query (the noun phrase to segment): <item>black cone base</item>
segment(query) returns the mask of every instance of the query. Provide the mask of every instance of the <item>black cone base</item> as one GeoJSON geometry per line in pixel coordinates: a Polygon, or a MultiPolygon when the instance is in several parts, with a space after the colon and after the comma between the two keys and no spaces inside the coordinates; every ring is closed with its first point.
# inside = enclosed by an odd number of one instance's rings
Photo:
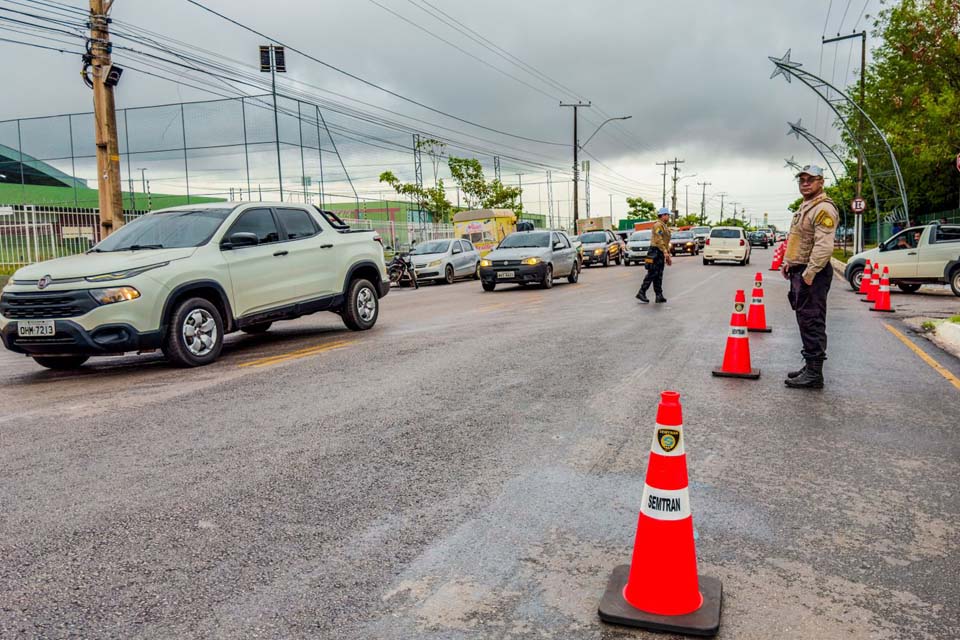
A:
{"type": "Polygon", "coordinates": [[[760,332],[769,333],[773,332],[771,327],[765,327],[763,328],[748,328],[749,333],[750,332],[760,332]]]}
{"type": "Polygon", "coordinates": [[[887,312],[892,313],[896,311],[893,309],[881,309],[871,308],[868,310],[872,311],[883,312],[887,312]]]}
{"type": "Polygon", "coordinates": [[[636,609],[624,600],[623,592],[629,573],[629,565],[620,565],[614,569],[599,605],[598,612],[601,620],[608,623],[665,632],[705,637],[715,636],[719,630],[722,599],[722,584],[718,579],[702,575],[698,576],[700,592],[703,597],[703,603],[699,609],[692,613],[680,616],[666,616],[649,613],[636,609]]]}
{"type": "Polygon", "coordinates": [[[760,377],[760,369],[753,369],[748,373],[740,373],[724,372],[721,368],[717,368],[712,371],[712,375],[718,377],[757,379],[760,377]]]}

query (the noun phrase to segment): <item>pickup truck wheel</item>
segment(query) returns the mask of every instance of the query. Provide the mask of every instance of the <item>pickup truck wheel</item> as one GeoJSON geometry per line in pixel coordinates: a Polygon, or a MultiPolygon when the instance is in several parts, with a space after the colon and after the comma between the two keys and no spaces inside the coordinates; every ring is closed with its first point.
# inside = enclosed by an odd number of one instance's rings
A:
{"type": "Polygon", "coordinates": [[[257,335],[265,333],[271,328],[273,322],[265,322],[262,323],[251,325],[241,328],[242,332],[252,335],[257,335]]]}
{"type": "Polygon", "coordinates": [[[956,296],[960,296],[960,267],[956,267],[951,273],[950,284],[952,291],[956,296]]]}
{"type": "Polygon", "coordinates": [[[218,358],[222,349],[224,332],[221,314],[211,302],[202,298],[190,298],[180,303],[175,309],[168,327],[162,348],[164,354],[170,362],[179,367],[195,367],[210,364],[218,358]]]}
{"type": "Polygon", "coordinates": [[[922,285],[914,283],[910,284],[906,283],[898,283],[897,286],[905,293],[911,294],[918,291],[922,285]]]}
{"type": "Polygon", "coordinates": [[[89,358],[88,356],[50,356],[46,357],[40,356],[34,356],[33,359],[39,365],[52,370],[72,370],[80,368],[89,358]]]}
{"type": "Polygon", "coordinates": [[[445,273],[444,282],[447,284],[453,284],[455,280],[455,274],[453,266],[448,264],[445,269],[445,273]]]}
{"type": "Polygon", "coordinates": [[[350,329],[356,331],[367,330],[373,327],[377,321],[379,310],[379,300],[372,284],[367,279],[354,279],[349,286],[342,314],[344,324],[350,329]]]}
{"type": "Polygon", "coordinates": [[[850,273],[848,281],[853,291],[859,291],[862,278],[863,278],[864,268],[863,266],[857,266],[852,269],[850,273]]]}
{"type": "Polygon", "coordinates": [[[484,291],[490,292],[494,291],[496,287],[496,283],[494,282],[488,282],[484,281],[483,283],[482,281],[482,287],[484,291]]]}

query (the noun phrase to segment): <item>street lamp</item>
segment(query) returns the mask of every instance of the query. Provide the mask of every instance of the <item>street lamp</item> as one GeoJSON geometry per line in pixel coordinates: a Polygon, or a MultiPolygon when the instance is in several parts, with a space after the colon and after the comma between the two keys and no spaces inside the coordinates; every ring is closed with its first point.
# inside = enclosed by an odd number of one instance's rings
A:
{"type": "Polygon", "coordinates": [[[600,124],[594,132],[580,147],[581,149],[585,147],[600,130],[603,126],[612,121],[619,120],[627,120],[633,118],[629,114],[628,116],[616,117],[609,118],[600,124]]]}
{"type": "Polygon", "coordinates": [[[152,201],[147,184],[147,181],[145,177],[145,173],[148,168],[136,168],[136,170],[141,171],[142,185],[143,192],[147,195],[147,209],[149,212],[152,208],[152,201]]]}

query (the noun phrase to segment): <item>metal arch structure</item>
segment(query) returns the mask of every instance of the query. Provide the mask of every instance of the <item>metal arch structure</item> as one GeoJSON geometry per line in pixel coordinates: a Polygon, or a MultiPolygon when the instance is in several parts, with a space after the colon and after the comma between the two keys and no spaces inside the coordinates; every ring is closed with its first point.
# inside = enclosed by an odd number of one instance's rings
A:
{"type": "Polygon", "coordinates": [[[802,122],[800,118],[796,123],[787,122],[790,129],[786,135],[794,135],[798,140],[802,137],[811,144],[823,159],[827,166],[833,176],[835,185],[839,180],[838,175],[828,155],[833,157],[833,162],[838,162],[841,166],[845,166],[843,160],[839,155],[834,148],[802,126],[802,122]]]}
{"type": "Polygon", "coordinates": [[[781,58],[767,57],[776,67],[770,79],[782,74],[789,83],[795,77],[819,96],[835,114],[856,146],[871,184],[877,219],[878,233],[881,214],[885,213],[890,217],[909,219],[908,199],[901,171],[895,155],[886,138],[872,119],[854,100],[825,80],[801,68],[803,63],[790,61],[791,49],[781,58]],[[847,109],[861,117],[867,126],[862,127],[862,136],[855,133],[856,123],[851,124],[842,109],[847,109]]]}

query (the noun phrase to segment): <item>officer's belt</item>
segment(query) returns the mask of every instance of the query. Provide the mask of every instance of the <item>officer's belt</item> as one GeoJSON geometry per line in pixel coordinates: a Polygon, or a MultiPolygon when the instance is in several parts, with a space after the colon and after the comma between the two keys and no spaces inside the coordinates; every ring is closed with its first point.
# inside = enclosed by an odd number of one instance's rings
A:
{"type": "Polygon", "coordinates": [[[807,264],[793,264],[788,267],[788,272],[802,272],[807,268],[807,264]]]}

